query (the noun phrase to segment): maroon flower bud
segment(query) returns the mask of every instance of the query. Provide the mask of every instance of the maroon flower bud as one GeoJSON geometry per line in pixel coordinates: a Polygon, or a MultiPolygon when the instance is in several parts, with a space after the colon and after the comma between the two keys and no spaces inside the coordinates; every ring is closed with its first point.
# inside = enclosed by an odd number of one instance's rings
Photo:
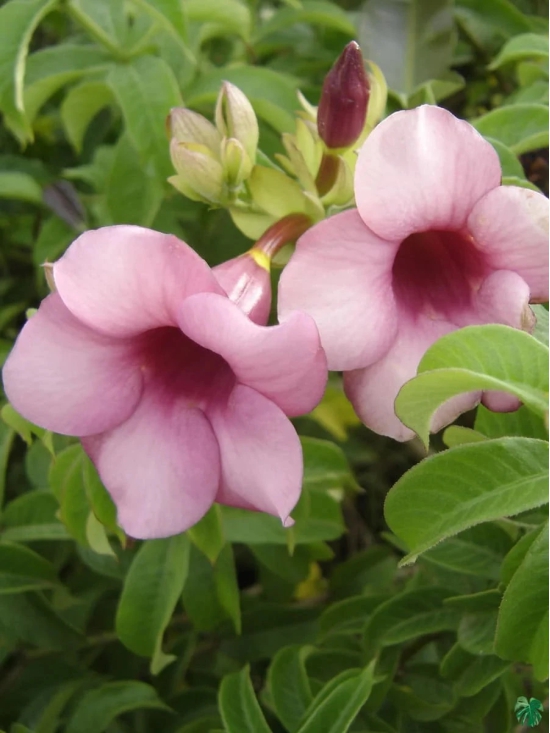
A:
{"type": "Polygon", "coordinates": [[[370,92],[370,85],[364,68],[363,59],[359,45],[355,42],[350,42],[345,48],[324,81],[317,117],[317,124],[319,135],[329,149],[348,148],[359,138],[365,123],[370,92]]]}

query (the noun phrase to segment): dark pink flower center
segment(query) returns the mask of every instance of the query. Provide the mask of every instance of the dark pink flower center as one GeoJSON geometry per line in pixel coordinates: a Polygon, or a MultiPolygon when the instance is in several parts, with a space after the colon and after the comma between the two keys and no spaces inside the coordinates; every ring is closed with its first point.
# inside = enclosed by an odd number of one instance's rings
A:
{"type": "Polygon", "coordinates": [[[429,231],[410,235],[402,242],[395,258],[393,266],[393,289],[398,305],[414,314],[423,313],[442,316],[452,321],[454,315],[468,308],[472,303],[472,296],[486,274],[486,268],[481,254],[476,248],[468,234],[452,231],[429,231]]]}
{"type": "Polygon", "coordinates": [[[154,388],[167,407],[177,399],[184,398],[189,405],[205,408],[213,402],[225,402],[235,384],[235,377],[228,363],[219,355],[197,344],[175,327],[162,327],[144,333],[138,340],[139,357],[146,384],[154,388]]]}

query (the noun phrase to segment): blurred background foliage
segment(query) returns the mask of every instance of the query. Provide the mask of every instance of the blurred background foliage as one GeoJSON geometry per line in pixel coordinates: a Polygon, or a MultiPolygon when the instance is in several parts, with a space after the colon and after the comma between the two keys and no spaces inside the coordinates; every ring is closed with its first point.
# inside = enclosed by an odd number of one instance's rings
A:
{"type": "MultiPolygon", "coordinates": [[[[5,406],[0,431],[0,495],[4,495],[0,534],[0,725],[12,733],[230,732],[371,733],[504,733],[515,730],[514,701],[521,694],[548,702],[545,686],[531,666],[494,655],[495,625],[502,592],[531,548],[539,542],[544,511],[525,512],[517,522],[495,521],[468,530],[425,554],[415,565],[397,568],[406,549],[384,524],[383,503],[389,488],[424,455],[421,443],[396,444],[359,426],[335,376],[321,405],[310,416],[295,420],[305,448],[305,480],[294,531],[285,533],[274,518],[215,507],[196,528],[174,539],[136,543],[120,535],[109,499],[78,443],[28,426],[5,406]]],[[[358,39],[364,54],[382,67],[390,89],[387,112],[437,102],[472,123],[493,143],[502,161],[504,181],[548,192],[548,11],[545,0],[285,0],[12,0],[0,6],[0,362],[4,360],[26,316],[48,292],[42,263],[55,260],[83,229],[132,222],[178,235],[214,266],[251,246],[226,213],[183,198],[165,180],[172,173],[165,122],[169,108],[183,104],[210,117],[222,80],[230,80],[249,96],[260,122],[260,149],[267,157],[283,151],[280,133],[293,132],[298,90],[316,105],[324,77],[348,40],[358,39]]],[[[492,416],[481,408],[476,426],[492,438],[510,434],[545,437],[543,424],[523,409],[513,417],[492,416]]],[[[539,618],[523,643],[535,647],[524,660],[539,665],[539,618]]],[[[537,562],[527,568],[534,585],[541,581],[537,562]]]]}

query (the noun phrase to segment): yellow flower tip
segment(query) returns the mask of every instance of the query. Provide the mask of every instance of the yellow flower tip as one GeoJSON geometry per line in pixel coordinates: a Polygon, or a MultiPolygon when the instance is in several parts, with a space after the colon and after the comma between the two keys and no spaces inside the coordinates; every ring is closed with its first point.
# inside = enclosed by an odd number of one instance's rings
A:
{"type": "Polygon", "coordinates": [[[271,261],[268,255],[264,252],[258,249],[252,248],[248,253],[250,257],[254,260],[256,264],[268,272],[270,272],[271,266],[271,261]]]}

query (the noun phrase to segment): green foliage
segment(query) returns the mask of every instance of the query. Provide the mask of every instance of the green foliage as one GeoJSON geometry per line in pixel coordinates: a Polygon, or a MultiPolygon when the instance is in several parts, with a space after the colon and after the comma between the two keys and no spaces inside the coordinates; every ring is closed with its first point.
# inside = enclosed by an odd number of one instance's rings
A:
{"type": "MultiPolygon", "coordinates": [[[[416,376],[401,389],[395,411],[427,447],[433,414],[450,398],[469,391],[497,390],[518,396],[524,405],[514,413],[494,413],[481,406],[433,440],[426,458],[419,440],[401,446],[364,430],[346,400],[339,375],[333,375],[323,400],[310,416],[295,419],[304,455],[303,492],[288,530],[273,516],[215,505],[189,532],[172,538],[138,541],[126,537],[117,522],[116,508],[80,443],[31,424],[1,400],[0,446],[0,727],[8,733],[375,733],[512,733],[516,719],[547,729],[546,713],[534,703],[548,698],[547,505],[548,311],[538,304],[534,336],[501,325],[472,326],[447,335],[427,350],[416,376]]],[[[236,84],[250,100],[260,123],[258,165],[245,190],[257,207],[248,234],[291,206],[317,217],[325,214],[279,166],[283,133],[294,134],[299,88],[311,103],[318,103],[324,77],[345,44],[355,37],[389,83],[389,101],[385,112],[439,102],[472,123],[498,151],[506,184],[543,189],[548,133],[547,19],[537,0],[284,0],[6,0],[0,9],[0,138],[0,364],[5,359],[26,315],[48,292],[42,264],[56,260],[82,230],[121,223],[152,227],[185,239],[212,265],[242,253],[251,245],[232,223],[240,217],[182,197],[165,181],[172,172],[165,121],[171,107],[183,105],[210,118],[223,80],[236,84]],[[286,196],[275,200],[282,180],[286,196]]]]}

